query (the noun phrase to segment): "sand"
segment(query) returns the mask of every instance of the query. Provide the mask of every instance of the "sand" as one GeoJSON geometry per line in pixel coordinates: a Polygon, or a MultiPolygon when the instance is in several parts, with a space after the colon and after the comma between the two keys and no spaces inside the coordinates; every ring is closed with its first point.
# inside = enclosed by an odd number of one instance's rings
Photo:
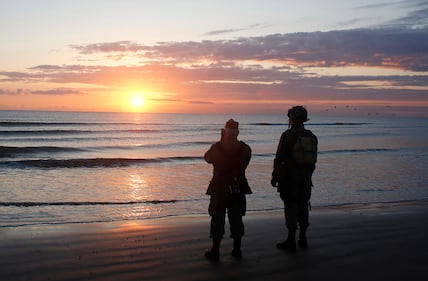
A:
{"type": "Polygon", "coordinates": [[[294,255],[276,249],[275,244],[286,237],[282,211],[248,213],[245,218],[246,234],[243,240],[243,259],[236,262],[230,255],[232,240],[227,236],[223,241],[220,262],[214,263],[204,259],[204,252],[211,246],[208,236],[209,216],[192,216],[113,223],[99,223],[6,228],[0,229],[0,280],[177,280],[373,280],[428,280],[428,201],[409,202],[315,208],[311,211],[311,226],[308,232],[309,249],[305,251],[300,250],[294,255]]]}

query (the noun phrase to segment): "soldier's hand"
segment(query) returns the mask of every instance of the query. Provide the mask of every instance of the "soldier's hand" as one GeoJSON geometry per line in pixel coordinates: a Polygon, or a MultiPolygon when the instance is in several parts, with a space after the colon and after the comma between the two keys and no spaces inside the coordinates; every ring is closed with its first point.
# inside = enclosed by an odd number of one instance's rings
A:
{"type": "Polygon", "coordinates": [[[274,177],[272,177],[271,182],[272,187],[278,187],[278,182],[276,178],[274,177]]]}

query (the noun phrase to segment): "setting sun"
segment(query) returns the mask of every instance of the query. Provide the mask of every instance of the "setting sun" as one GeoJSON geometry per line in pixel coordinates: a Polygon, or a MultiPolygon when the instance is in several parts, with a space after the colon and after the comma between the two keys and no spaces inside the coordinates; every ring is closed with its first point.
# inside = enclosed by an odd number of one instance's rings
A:
{"type": "Polygon", "coordinates": [[[131,104],[134,108],[138,109],[143,107],[145,103],[145,98],[143,96],[139,95],[132,97],[131,102],[131,104]]]}

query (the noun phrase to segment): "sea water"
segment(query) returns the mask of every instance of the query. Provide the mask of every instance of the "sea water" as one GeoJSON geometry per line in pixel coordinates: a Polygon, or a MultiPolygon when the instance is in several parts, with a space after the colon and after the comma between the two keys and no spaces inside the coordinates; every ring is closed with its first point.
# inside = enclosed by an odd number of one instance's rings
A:
{"type": "MultiPolygon", "coordinates": [[[[212,174],[212,166],[204,161],[203,154],[220,136],[220,130],[230,117],[240,122],[240,133],[239,138],[251,146],[253,155],[246,174],[254,194],[247,196],[247,207],[249,211],[275,210],[283,207],[275,188],[270,185],[273,160],[281,133],[289,127],[285,115],[216,115],[58,112],[0,111],[0,227],[16,227],[29,225],[83,223],[150,219],[162,217],[206,213],[209,199],[205,192],[212,174]]],[[[372,116],[358,117],[322,117],[312,116],[306,127],[318,135],[319,149],[317,168],[313,177],[312,206],[318,206],[428,199],[428,119],[372,116]]]]}

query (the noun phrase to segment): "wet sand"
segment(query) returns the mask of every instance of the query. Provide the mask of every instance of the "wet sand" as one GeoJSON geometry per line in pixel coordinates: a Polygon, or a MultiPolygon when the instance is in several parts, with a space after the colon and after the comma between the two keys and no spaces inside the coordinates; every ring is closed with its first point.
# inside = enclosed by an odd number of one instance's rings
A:
{"type": "Polygon", "coordinates": [[[291,255],[275,248],[276,243],[284,239],[286,234],[282,211],[248,213],[245,218],[246,234],[243,240],[243,260],[235,261],[230,255],[232,240],[227,236],[223,241],[220,262],[213,263],[204,258],[204,253],[211,245],[208,237],[209,215],[180,217],[115,223],[105,223],[29,226],[0,229],[0,280],[176,280],[350,280],[428,280],[428,201],[407,202],[315,208],[311,211],[311,225],[308,231],[309,249],[291,255]]]}

